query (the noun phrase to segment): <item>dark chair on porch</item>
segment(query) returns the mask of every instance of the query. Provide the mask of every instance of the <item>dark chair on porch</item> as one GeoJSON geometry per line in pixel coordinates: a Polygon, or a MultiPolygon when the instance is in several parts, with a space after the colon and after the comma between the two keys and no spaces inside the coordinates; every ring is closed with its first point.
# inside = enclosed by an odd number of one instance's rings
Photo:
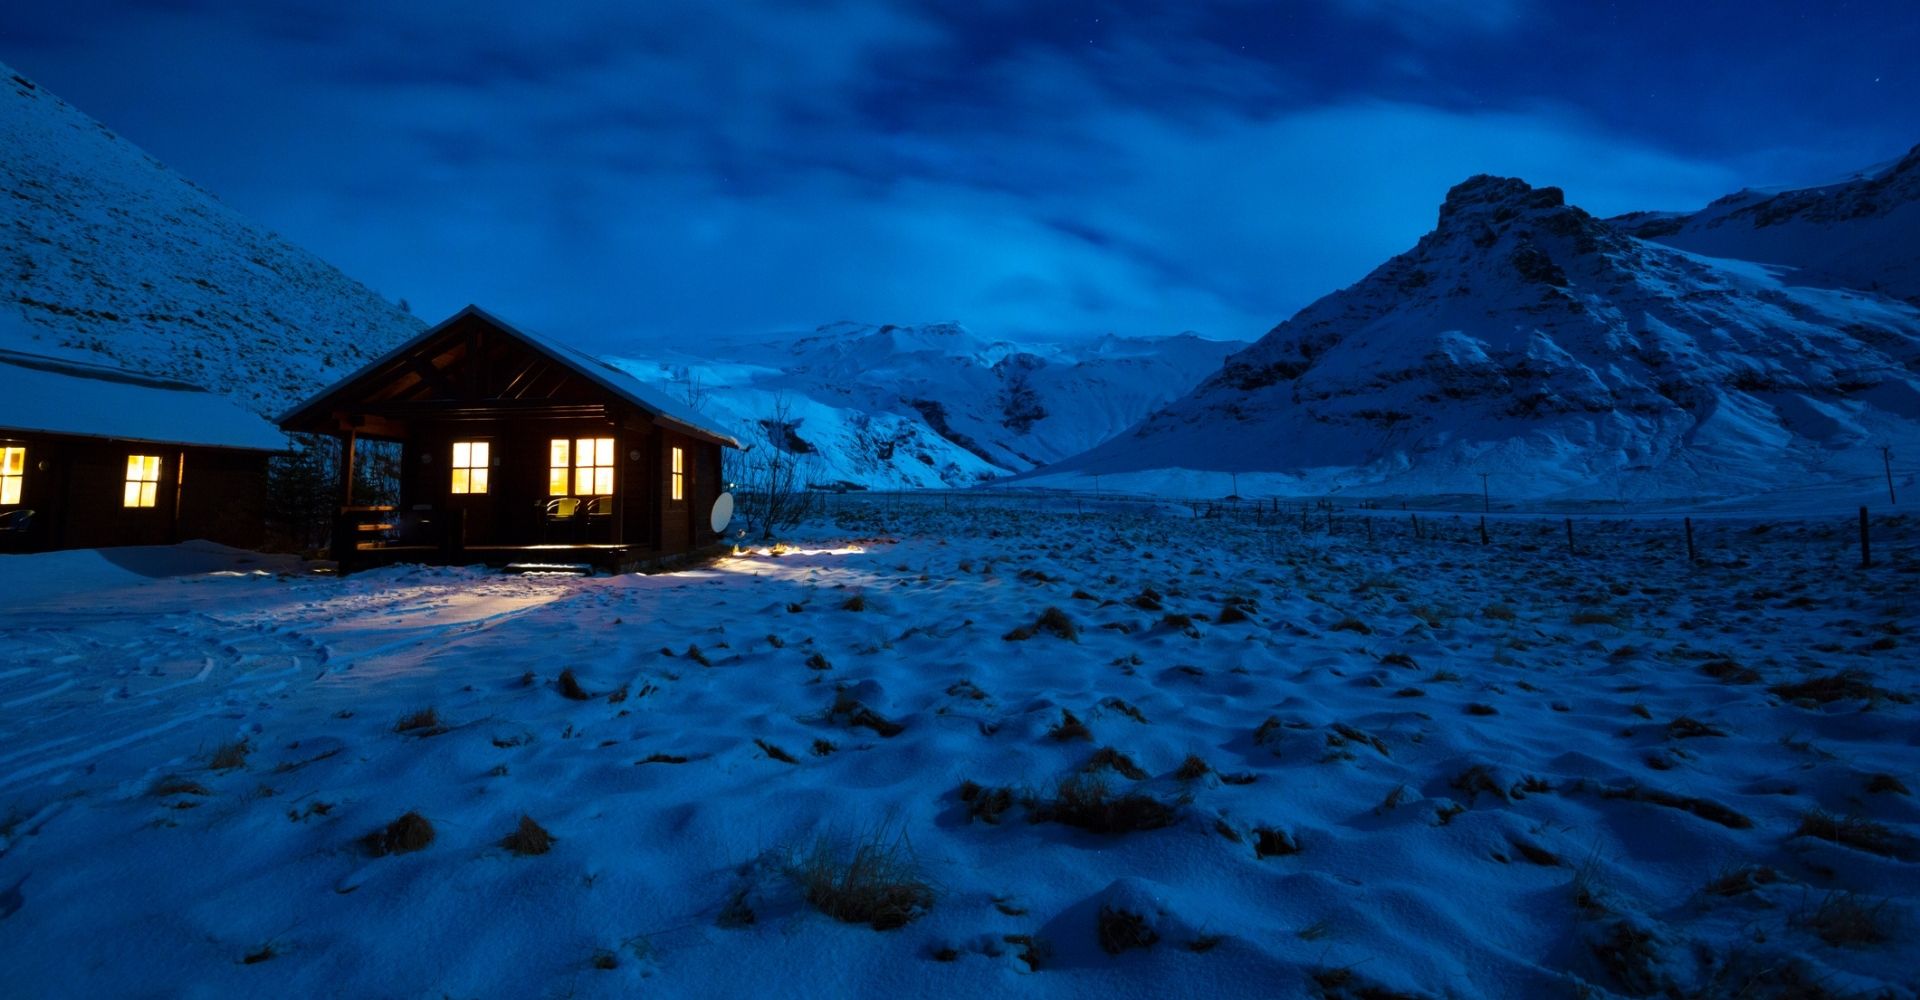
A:
{"type": "Polygon", "coordinates": [[[613,541],[614,504],[612,496],[594,496],[585,500],[585,530],[583,541],[590,543],[609,543],[613,541]]]}
{"type": "Polygon", "coordinates": [[[554,497],[543,504],[543,541],[549,544],[575,544],[580,541],[584,516],[581,506],[582,500],[576,497],[554,497]]]}
{"type": "Polygon", "coordinates": [[[0,552],[19,552],[26,551],[30,543],[32,526],[35,510],[26,508],[20,508],[0,514],[0,552]]]}

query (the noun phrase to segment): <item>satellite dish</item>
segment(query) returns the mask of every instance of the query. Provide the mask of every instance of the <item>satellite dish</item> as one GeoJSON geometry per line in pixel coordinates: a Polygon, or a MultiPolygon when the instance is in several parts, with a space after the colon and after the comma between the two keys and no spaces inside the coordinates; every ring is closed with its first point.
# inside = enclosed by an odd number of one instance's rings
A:
{"type": "Polygon", "coordinates": [[[713,531],[717,534],[723,531],[730,522],[734,511],[734,498],[730,492],[722,492],[716,500],[713,506],[710,518],[710,523],[713,531]]]}

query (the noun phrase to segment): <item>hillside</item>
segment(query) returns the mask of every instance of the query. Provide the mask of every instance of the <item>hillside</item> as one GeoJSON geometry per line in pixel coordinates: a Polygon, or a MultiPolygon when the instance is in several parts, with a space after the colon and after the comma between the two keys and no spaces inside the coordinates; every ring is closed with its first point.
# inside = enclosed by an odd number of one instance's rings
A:
{"type": "Polygon", "coordinates": [[[193,382],[234,397],[249,408],[270,416],[423,328],[421,322],[315,256],[254,224],[85,114],[4,65],[0,65],[0,253],[0,321],[0,347],[94,360],[193,382]]]}
{"type": "Polygon", "coordinates": [[[1630,234],[1692,252],[1786,266],[1781,278],[1789,283],[1872,291],[1920,304],[1920,145],[1895,162],[1873,167],[1831,184],[1795,189],[1742,191],[1727,196],[1694,213],[1634,213],[1610,221],[1630,234]]]}
{"type": "Polygon", "coordinates": [[[690,384],[704,389],[702,404],[715,418],[815,459],[813,480],[875,487],[963,487],[1076,455],[1118,434],[1204,378],[1238,343],[1211,341],[1189,334],[1160,338],[1105,337],[1094,341],[1045,345],[1017,344],[983,338],[955,323],[910,326],[836,323],[800,335],[709,347],[709,356],[676,355],[658,359],[614,361],[636,374],[684,393],[690,384]],[[774,411],[782,402],[789,409],[784,426],[775,430],[774,411]]]}
{"type": "Polygon", "coordinates": [[[1093,474],[1125,476],[1142,488],[1193,489],[1212,472],[1210,490],[1225,493],[1226,473],[1256,474],[1241,490],[1478,493],[1483,472],[1504,496],[1624,499],[1761,493],[1791,483],[1856,481],[1879,472],[1881,443],[1920,440],[1920,308],[1858,291],[1789,285],[1769,267],[1701,257],[1637,238],[1564,202],[1560,190],[1480,175],[1450,190],[1433,231],[1358,283],[1314,303],[1233,358],[1192,393],[1156,413],[1134,432],[1046,471],[1040,483],[1073,484],[1093,474]]]}

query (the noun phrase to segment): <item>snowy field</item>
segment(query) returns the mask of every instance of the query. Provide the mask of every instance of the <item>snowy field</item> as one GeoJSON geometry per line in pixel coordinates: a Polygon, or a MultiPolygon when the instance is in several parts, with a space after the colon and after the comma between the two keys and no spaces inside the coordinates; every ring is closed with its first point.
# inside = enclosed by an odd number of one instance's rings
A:
{"type": "Polygon", "coordinates": [[[1501,521],[1485,547],[1473,522],[1442,516],[1416,541],[1405,514],[1326,528],[1135,512],[1056,512],[841,499],[785,551],[763,550],[676,575],[578,579],[397,567],[338,580],[206,548],[0,557],[0,991],[10,996],[981,996],[1504,996],[1913,997],[1920,972],[1920,705],[1920,520],[1876,522],[1876,567],[1860,570],[1851,520],[1699,522],[1700,565],[1688,567],[1676,521],[1584,522],[1572,556],[1559,521],[1501,521]]]}

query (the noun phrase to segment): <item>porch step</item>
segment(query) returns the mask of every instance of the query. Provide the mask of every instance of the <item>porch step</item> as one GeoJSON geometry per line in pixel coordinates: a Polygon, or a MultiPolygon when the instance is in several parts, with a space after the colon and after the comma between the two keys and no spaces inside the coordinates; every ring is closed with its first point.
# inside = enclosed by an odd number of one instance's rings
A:
{"type": "Polygon", "coordinates": [[[504,571],[511,574],[528,575],[566,575],[591,576],[594,571],[590,564],[580,563],[557,563],[517,562],[505,566],[504,571]]]}

